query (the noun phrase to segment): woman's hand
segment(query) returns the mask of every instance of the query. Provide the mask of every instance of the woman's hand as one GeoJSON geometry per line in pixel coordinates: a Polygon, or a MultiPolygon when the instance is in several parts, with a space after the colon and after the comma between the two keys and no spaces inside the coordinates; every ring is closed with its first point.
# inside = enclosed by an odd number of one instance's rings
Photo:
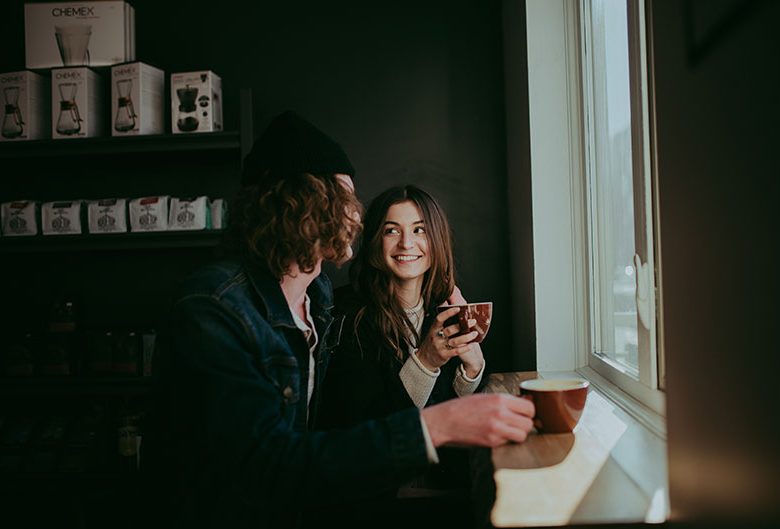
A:
{"type": "MultiPolygon", "coordinates": [[[[459,324],[444,326],[446,320],[458,314],[459,308],[452,308],[441,312],[437,315],[433,324],[417,353],[418,358],[430,371],[435,371],[456,355],[461,356],[466,353],[468,358],[474,362],[475,356],[471,349],[475,344],[470,344],[478,335],[477,331],[472,331],[460,336],[454,337],[460,330],[459,324]]],[[[476,320],[469,320],[470,326],[476,325],[476,320]]],[[[479,368],[474,374],[478,373],[481,368],[481,363],[479,368]]],[[[480,349],[478,358],[482,358],[480,349]]]]}
{"type": "MultiPolygon", "coordinates": [[[[459,355],[466,371],[466,375],[470,378],[475,378],[479,373],[484,365],[484,359],[480,345],[477,343],[469,343],[468,345],[459,349],[459,355]]],[[[445,303],[451,305],[460,305],[468,303],[462,294],[461,290],[455,285],[452,293],[445,303]]],[[[476,325],[476,320],[470,319],[468,323],[470,329],[476,325]]]]}
{"type": "MultiPolygon", "coordinates": [[[[480,344],[475,342],[473,342],[462,348],[459,356],[463,364],[467,377],[471,379],[475,379],[482,369],[484,365],[484,359],[480,344]]],[[[476,325],[476,320],[469,320],[470,327],[476,325]]]]}
{"type": "Polygon", "coordinates": [[[447,299],[446,304],[451,305],[458,305],[467,304],[467,302],[463,296],[459,288],[456,284],[453,288],[453,291],[449,298],[447,299]]]}

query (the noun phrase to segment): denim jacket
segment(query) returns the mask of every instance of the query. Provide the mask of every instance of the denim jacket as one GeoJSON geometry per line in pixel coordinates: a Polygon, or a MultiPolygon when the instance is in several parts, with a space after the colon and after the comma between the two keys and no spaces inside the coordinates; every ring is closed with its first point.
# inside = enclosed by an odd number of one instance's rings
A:
{"type": "Polygon", "coordinates": [[[159,507],[162,503],[171,517],[160,524],[177,527],[295,527],[299,522],[304,508],[331,507],[342,501],[366,499],[383,494],[428,467],[419,410],[409,409],[347,429],[324,432],[312,431],[331,349],[338,343],[341,322],[330,315],[333,303],[331,283],[323,274],[312,282],[307,292],[311,300],[311,315],[320,339],[314,357],[316,364],[315,388],[307,421],[307,385],[309,349],[301,331],[296,327],[278,281],[267,271],[240,262],[226,261],[204,268],[186,280],[181,294],[173,307],[170,330],[170,347],[163,357],[155,360],[156,398],[154,416],[142,447],[149,487],[159,507]]]}

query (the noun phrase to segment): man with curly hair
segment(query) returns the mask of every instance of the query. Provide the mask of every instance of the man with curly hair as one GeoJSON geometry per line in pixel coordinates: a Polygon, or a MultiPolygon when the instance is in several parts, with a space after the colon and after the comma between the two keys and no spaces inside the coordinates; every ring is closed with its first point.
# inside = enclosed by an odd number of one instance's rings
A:
{"type": "Polygon", "coordinates": [[[316,127],[293,112],[277,115],[255,145],[245,161],[240,197],[232,211],[231,229],[233,257],[203,268],[186,280],[172,311],[169,351],[156,362],[157,398],[150,430],[144,439],[144,464],[149,470],[147,484],[158,508],[163,504],[169,516],[157,519],[165,527],[294,527],[302,524],[304,512],[368,500],[399,485],[437,462],[436,447],[446,444],[489,446],[522,441],[532,426],[533,404],[507,395],[475,395],[423,409],[412,408],[347,429],[322,432],[313,431],[330,353],[339,342],[342,322],[332,317],[332,286],[320,269],[324,260],[342,264],[352,256],[351,244],[360,230],[361,205],[353,191],[354,168],[340,146],[316,127]]]}

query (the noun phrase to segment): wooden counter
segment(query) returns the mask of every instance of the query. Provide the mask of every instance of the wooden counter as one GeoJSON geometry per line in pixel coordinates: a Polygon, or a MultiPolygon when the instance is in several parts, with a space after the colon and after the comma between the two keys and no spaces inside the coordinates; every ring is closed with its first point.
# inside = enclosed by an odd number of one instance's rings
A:
{"type": "MultiPolygon", "coordinates": [[[[572,434],[540,434],[533,432],[525,442],[473,453],[472,472],[479,525],[501,527],[549,526],[608,522],[655,522],[664,520],[668,514],[665,442],[635,421],[591,385],[582,418],[572,434]]],[[[489,378],[484,391],[518,394],[519,381],[530,378],[549,378],[578,376],[572,373],[517,372],[493,374],[489,378]]]]}

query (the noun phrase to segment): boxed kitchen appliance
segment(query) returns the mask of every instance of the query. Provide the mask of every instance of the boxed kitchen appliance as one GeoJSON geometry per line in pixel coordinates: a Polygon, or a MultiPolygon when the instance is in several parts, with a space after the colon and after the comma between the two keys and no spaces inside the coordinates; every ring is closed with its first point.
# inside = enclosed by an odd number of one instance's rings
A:
{"type": "Polygon", "coordinates": [[[221,78],[211,71],[197,71],[184,73],[175,73],[171,75],[171,116],[173,133],[211,132],[223,130],[222,115],[222,83],[221,78]]]}
{"type": "Polygon", "coordinates": [[[224,229],[226,225],[227,215],[227,202],[222,198],[215,198],[210,202],[212,229],[219,230],[224,229]]]}
{"type": "Polygon", "coordinates": [[[9,202],[3,203],[1,207],[2,225],[2,234],[5,236],[24,236],[37,235],[38,231],[38,205],[35,201],[23,200],[9,202]]]}
{"type": "Polygon", "coordinates": [[[87,205],[88,229],[89,233],[116,233],[127,232],[127,201],[123,199],[114,198],[116,199],[105,199],[90,201],[87,205]]]}
{"type": "Polygon", "coordinates": [[[135,60],[135,9],[125,1],[88,1],[80,2],[25,3],[25,38],[26,68],[38,69],[68,66],[106,66],[135,60]]]}
{"type": "Polygon", "coordinates": [[[57,201],[44,203],[41,208],[41,217],[42,231],[44,235],[82,234],[81,211],[82,202],[78,200],[71,201],[57,201]]]}
{"type": "Polygon", "coordinates": [[[162,70],[141,62],[136,62],[113,66],[111,70],[112,84],[112,136],[148,134],[163,134],[163,110],[164,74],[162,70]]]}
{"type": "Polygon", "coordinates": [[[91,69],[84,67],[77,68],[60,68],[52,70],[52,83],[51,87],[52,101],[52,138],[56,139],[100,136],[103,132],[103,97],[100,77],[91,69]]]}
{"type": "Polygon", "coordinates": [[[50,102],[49,78],[27,70],[8,73],[0,74],[0,92],[2,92],[2,128],[0,132],[0,141],[13,141],[49,138],[50,102]]]}

